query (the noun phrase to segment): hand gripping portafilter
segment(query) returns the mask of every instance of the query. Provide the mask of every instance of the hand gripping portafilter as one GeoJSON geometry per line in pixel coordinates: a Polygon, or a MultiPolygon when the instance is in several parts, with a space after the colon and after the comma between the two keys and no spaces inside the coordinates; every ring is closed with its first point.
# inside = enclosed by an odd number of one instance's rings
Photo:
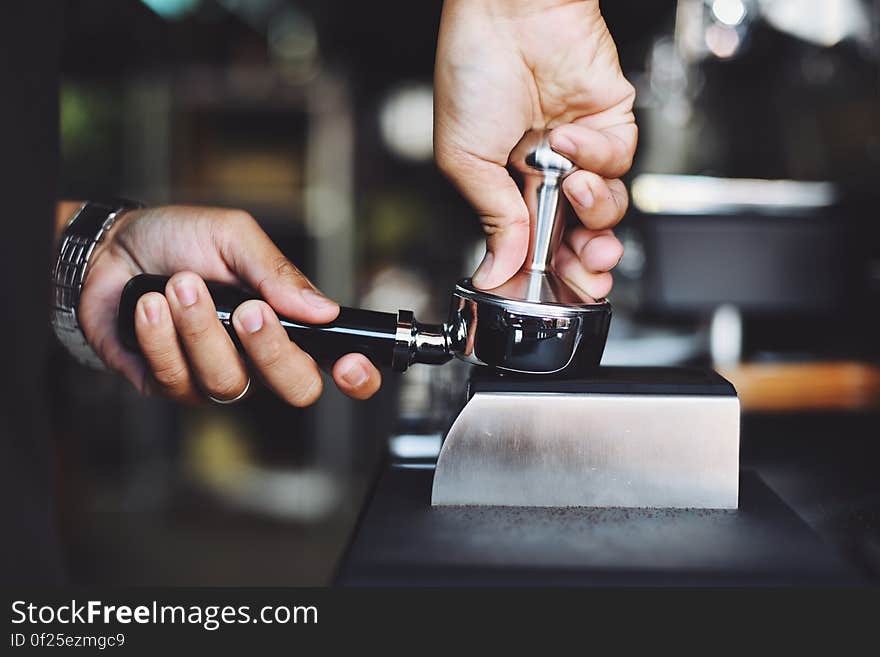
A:
{"type": "MultiPolygon", "coordinates": [[[[527,258],[521,271],[503,285],[489,291],[476,288],[469,279],[460,280],[453,291],[449,320],[442,326],[417,322],[410,311],[401,310],[396,314],[343,307],[335,321],[317,326],[281,317],[281,322],[291,339],[320,362],[331,362],[347,353],[364,353],[375,365],[403,372],[413,363],[442,364],[454,357],[504,373],[565,376],[575,376],[599,365],[611,317],[611,305],[603,300],[588,303],[581,300],[555,272],[552,260],[564,228],[560,190],[562,179],[574,169],[570,161],[550,149],[546,132],[528,132],[511,154],[509,166],[524,174],[524,197],[529,208],[531,232],[527,258]]],[[[135,307],[139,298],[148,291],[164,292],[168,277],[145,274],[132,278],[123,289],[119,310],[119,330],[122,343],[131,350],[139,350],[134,328],[135,307]]],[[[237,343],[230,316],[238,305],[259,295],[233,286],[209,282],[208,286],[221,322],[237,343]]]]}

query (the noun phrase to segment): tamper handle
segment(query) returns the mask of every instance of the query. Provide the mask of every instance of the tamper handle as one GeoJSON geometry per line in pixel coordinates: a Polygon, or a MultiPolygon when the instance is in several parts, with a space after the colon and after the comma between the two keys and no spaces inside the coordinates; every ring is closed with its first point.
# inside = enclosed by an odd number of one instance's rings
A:
{"type": "Polygon", "coordinates": [[[570,160],[552,150],[548,140],[549,130],[534,130],[526,133],[511,153],[508,164],[524,174],[523,193],[530,216],[530,238],[528,252],[523,271],[545,272],[552,268],[552,260],[561,240],[564,227],[560,194],[562,180],[576,168],[570,160]]]}

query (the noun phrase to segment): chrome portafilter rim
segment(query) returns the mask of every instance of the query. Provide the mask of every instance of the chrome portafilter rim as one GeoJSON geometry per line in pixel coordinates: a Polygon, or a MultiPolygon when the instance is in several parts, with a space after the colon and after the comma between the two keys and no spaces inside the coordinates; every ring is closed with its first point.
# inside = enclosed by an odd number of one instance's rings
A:
{"type": "Polygon", "coordinates": [[[512,311],[537,317],[541,316],[554,317],[572,317],[579,316],[585,312],[607,312],[611,302],[604,298],[597,299],[591,302],[575,303],[539,302],[500,296],[474,286],[471,278],[464,278],[457,282],[453,292],[454,296],[470,299],[477,303],[489,303],[508,308],[512,311]]]}
{"type": "Polygon", "coordinates": [[[449,320],[446,326],[450,350],[459,360],[489,368],[500,374],[578,376],[598,366],[603,352],[611,315],[611,305],[606,300],[579,304],[552,304],[505,298],[474,287],[470,279],[463,279],[457,284],[453,293],[449,320]]]}

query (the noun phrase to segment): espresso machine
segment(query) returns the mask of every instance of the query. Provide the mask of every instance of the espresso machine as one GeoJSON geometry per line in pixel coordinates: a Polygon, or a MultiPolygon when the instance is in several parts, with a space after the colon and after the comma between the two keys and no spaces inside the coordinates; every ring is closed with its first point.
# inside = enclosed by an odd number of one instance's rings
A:
{"type": "MultiPolygon", "coordinates": [[[[434,470],[430,505],[435,506],[737,508],[739,471],[739,404],[734,388],[715,372],[680,368],[601,368],[600,363],[613,311],[608,300],[583,300],[554,270],[553,257],[565,227],[561,181],[575,169],[570,161],[550,148],[546,131],[531,131],[513,149],[508,165],[522,176],[524,195],[532,221],[529,248],[523,268],[507,282],[492,290],[477,289],[468,278],[459,281],[452,290],[449,320],[441,326],[419,322],[405,309],[395,314],[343,307],[337,319],[325,325],[311,325],[281,318],[290,338],[319,361],[330,362],[351,351],[365,354],[377,365],[403,373],[413,363],[440,365],[456,357],[474,366],[465,386],[466,402],[447,433],[434,470]]],[[[168,278],[143,274],[130,280],[122,295],[119,316],[121,337],[126,345],[137,350],[133,321],[136,302],[147,291],[163,291],[168,278]]],[[[208,283],[221,321],[235,340],[230,317],[236,306],[255,294],[237,287],[208,283]]]]}

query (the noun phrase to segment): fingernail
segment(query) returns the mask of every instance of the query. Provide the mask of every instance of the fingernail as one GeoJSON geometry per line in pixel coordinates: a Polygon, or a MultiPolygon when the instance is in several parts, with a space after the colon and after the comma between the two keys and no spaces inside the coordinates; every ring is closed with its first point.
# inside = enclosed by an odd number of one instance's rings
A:
{"type": "Polygon", "coordinates": [[[309,288],[306,288],[301,291],[302,298],[311,306],[318,309],[325,309],[335,307],[336,303],[318,292],[309,288]]]}
{"type": "Polygon", "coordinates": [[[487,251],[481,263],[472,278],[473,284],[477,287],[483,287],[483,283],[489,279],[494,261],[494,256],[491,251],[487,251]]]}
{"type": "Polygon", "coordinates": [[[155,298],[148,297],[143,300],[142,308],[147,321],[150,325],[155,325],[159,323],[161,315],[161,308],[159,303],[155,298]]]}
{"type": "Polygon", "coordinates": [[[341,378],[349,385],[355,388],[359,387],[368,380],[368,375],[364,368],[358,363],[349,363],[351,364],[346,364],[340,373],[341,378]]]}
{"type": "Polygon", "coordinates": [[[245,307],[240,310],[238,314],[239,321],[245,330],[251,334],[255,333],[263,327],[263,315],[261,309],[258,305],[254,304],[245,307]]]}
{"type": "Polygon", "coordinates": [[[183,279],[176,282],[174,287],[177,298],[181,305],[185,307],[191,307],[196,303],[198,296],[196,288],[192,281],[188,279],[183,279]]]}
{"type": "Polygon", "coordinates": [[[576,154],[576,147],[571,138],[562,133],[555,133],[551,133],[549,140],[551,148],[560,153],[569,156],[576,154]]]}
{"type": "Polygon", "coordinates": [[[594,203],[594,198],[591,190],[588,185],[584,184],[583,186],[577,186],[571,192],[576,202],[583,208],[591,208],[594,203]]]}

